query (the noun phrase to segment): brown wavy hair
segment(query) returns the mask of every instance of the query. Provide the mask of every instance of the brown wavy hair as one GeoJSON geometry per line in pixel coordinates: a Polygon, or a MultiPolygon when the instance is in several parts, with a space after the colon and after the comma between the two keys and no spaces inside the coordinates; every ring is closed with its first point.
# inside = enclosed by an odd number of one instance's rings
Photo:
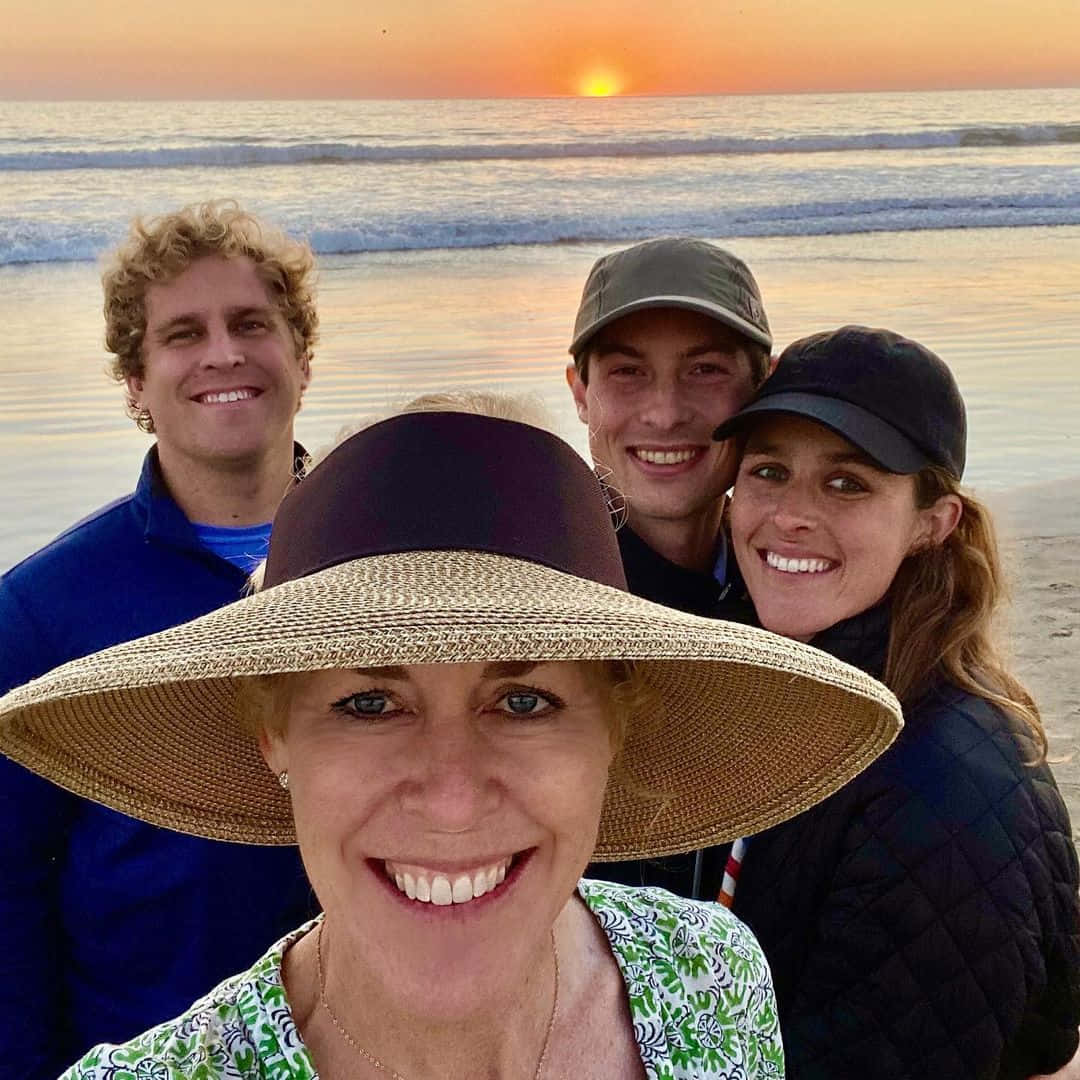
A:
{"type": "MultiPolygon", "coordinates": [[[[119,382],[143,375],[143,346],[146,329],[146,291],[151,284],[171,281],[198,259],[210,255],[251,258],[258,276],[277,305],[292,334],[298,363],[310,363],[318,334],[318,318],[315,305],[314,259],[309,247],[264,224],[232,200],[212,200],[147,220],[138,217],[133,223],[127,240],[109,256],[102,275],[106,347],[113,356],[109,374],[119,382]]],[[[152,418],[129,395],[126,402],[128,414],[149,434],[154,430],[152,418]]]]}
{"type": "Polygon", "coordinates": [[[937,467],[927,467],[915,475],[915,501],[920,510],[928,508],[944,495],[954,495],[961,500],[962,514],[957,526],[943,543],[917,550],[902,563],[890,588],[891,620],[889,643],[883,680],[905,706],[918,697],[936,675],[993,704],[1021,722],[1032,742],[1031,765],[1046,759],[1047,741],[1037,705],[1026,688],[1009,671],[995,641],[994,620],[1007,595],[993,521],[986,507],[963,489],[949,473],[937,467]]]}

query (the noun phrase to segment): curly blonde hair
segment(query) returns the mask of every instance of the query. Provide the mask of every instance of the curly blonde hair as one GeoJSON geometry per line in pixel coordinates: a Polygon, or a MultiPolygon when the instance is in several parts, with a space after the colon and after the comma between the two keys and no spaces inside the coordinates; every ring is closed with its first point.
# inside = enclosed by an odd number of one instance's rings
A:
{"type": "MultiPolygon", "coordinates": [[[[298,362],[309,364],[317,341],[318,319],[315,304],[314,260],[309,247],[266,225],[232,200],[212,200],[147,220],[135,218],[127,240],[110,254],[102,274],[106,328],[105,345],[113,357],[109,373],[119,382],[144,374],[143,349],[146,330],[146,292],[150,285],[173,280],[199,258],[216,255],[228,258],[247,257],[254,263],[256,272],[291,330],[298,362]]],[[[148,434],[154,431],[152,417],[128,395],[127,412],[148,434]]]]}

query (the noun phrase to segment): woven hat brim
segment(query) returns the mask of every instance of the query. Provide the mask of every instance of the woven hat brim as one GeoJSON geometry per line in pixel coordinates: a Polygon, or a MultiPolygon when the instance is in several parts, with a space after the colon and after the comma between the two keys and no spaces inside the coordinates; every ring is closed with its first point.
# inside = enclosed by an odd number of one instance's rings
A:
{"type": "Polygon", "coordinates": [[[295,843],[290,805],[239,719],[236,694],[239,678],[257,674],[396,664],[516,660],[638,660],[664,707],[659,712],[631,717],[625,745],[609,780],[595,856],[604,859],[655,858],[759,831],[805,810],[843,785],[890,745],[902,725],[898,703],[885,688],[862,672],[813,649],[759,630],[677,612],[604,585],[504,556],[464,551],[388,554],[357,560],[267,590],[183,625],[72,662],[0,698],[0,751],[71,791],[156,825],[215,839],[262,844],[295,843]]]}

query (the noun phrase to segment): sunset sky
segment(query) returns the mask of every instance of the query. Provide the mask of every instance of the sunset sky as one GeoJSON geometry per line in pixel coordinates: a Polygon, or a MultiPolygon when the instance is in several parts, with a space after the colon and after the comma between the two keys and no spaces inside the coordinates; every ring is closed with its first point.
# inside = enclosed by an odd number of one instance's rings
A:
{"type": "Polygon", "coordinates": [[[190,0],[174,5],[117,0],[0,0],[0,98],[218,98],[541,96],[602,92],[654,94],[1079,85],[1080,81],[1080,0],[907,0],[895,4],[870,0],[536,0],[315,0],[310,5],[274,0],[190,0]]]}

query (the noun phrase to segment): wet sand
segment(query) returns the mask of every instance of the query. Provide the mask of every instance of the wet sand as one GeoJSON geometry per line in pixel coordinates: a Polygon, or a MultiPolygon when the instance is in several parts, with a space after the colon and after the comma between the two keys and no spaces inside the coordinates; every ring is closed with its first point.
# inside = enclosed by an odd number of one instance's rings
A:
{"type": "Polygon", "coordinates": [[[1080,507],[1073,495],[1080,480],[1073,483],[1058,483],[1022,488],[987,499],[997,519],[1012,590],[1012,604],[1005,627],[1015,670],[1033,693],[1041,709],[1050,747],[1050,762],[1072,818],[1074,841],[1080,838],[1080,618],[1080,507]]]}

